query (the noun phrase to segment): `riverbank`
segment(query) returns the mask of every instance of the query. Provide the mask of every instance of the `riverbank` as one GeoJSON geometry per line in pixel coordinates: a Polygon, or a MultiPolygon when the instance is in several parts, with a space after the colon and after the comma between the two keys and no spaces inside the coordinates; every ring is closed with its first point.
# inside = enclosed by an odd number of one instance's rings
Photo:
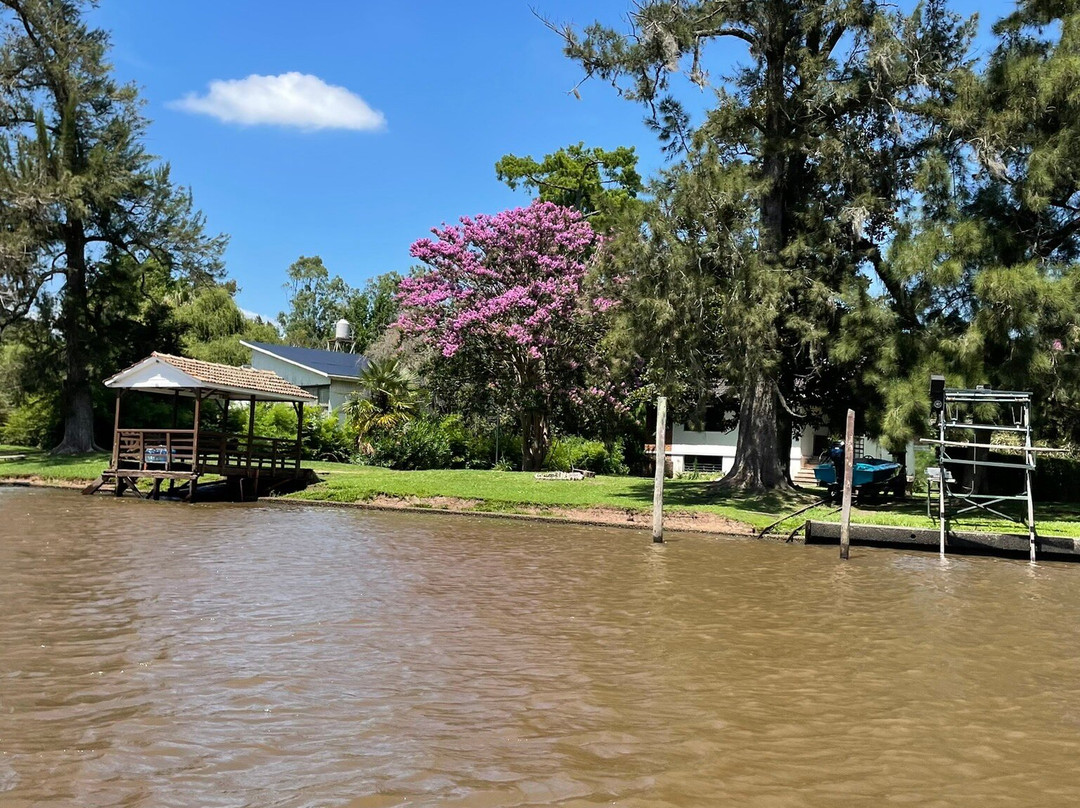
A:
{"type": "MultiPolygon", "coordinates": [[[[284,501],[329,503],[389,510],[415,509],[474,514],[495,514],[593,524],[632,526],[647,529],[651,522],[652,479],[604,476],[578,481],[538,481],[529,473],[476,470],[399,471],[367,466],[315,462],[304,464],[317,472],[322,482],[280,499],[284,501]]],[[[667,481],[665,489],[665,523],[668,529],[744,535],[759,531],[783,515],[821,499],[817,491],[746,495],[723,491],[711,480],[681,478],[667,481]]],[[[55,458],[37,450],[0,445],[0,456],[25,455],[19,460],[0,461],[0,480],[75,488],[95,479],[109,462],[106,454],[55,458]]],[[[924,498],[854,508],[853,520],[861,524],[929,528],[937,524],[927,516],[924,498]]],[[[1039,503],[1037,513],[1040,534],[1080,538],[1080,507],[1074,504],[1039,503]]],[[[973,531],[1015,531],[1016,525],[999,519],[968,515],[953,522],[955,529],[973,531]]],[[[808,520],[839,521],[833,507],[824,505],[777,525],[774,532],[782,538],[808,520]]]]}

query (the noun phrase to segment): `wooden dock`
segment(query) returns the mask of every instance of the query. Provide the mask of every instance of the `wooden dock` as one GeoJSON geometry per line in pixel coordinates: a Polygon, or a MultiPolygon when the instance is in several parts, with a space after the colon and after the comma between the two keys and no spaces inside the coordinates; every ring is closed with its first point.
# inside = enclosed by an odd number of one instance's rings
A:
{"type": "MultiPolygon", "coordinates": [[[[989,555],[1020,558],[1029,558],[1029,537],[1026,532],[1022,534],[957,531],[948,531],[945,547],[948,553],[989,555]]],[[[918,528],[852,524],[850,528],[852,545],[917,549],[938,552],[940,537],[938,528],[918,528]]],[[[1038,558],[1046,560],[1080,560],[1080,539],[1060,537],[1040,536],[1037,540],[1038,558]]],[[[817,521],[808,521],[805,529],[804,540],[806,544],[840,544],[840,524],[817,521]]]]}
{"type": "Polygon", "coordinates": [[[270,372],[236,367],[156,353],[105,381],[105,385],[117,391],[111,463],[98,480],[85,488],[84,494],[94,494],[109,484],[115,497],[130,491],[141,497],[160,498],[162,485],[168,483],[167,496],[177,495],[188,501],[195,500],[201,479],[222,480],[229,495],[240,500],[251,499],[288,485],[301,485],[311,474],[301,467],[304,404],[315,400],[315,396],[270,372]],[[121,425],[121,398],[126,391],[165,395],[172,399],[172,425],[168,428],[127,428],[121,425]],[[256,404],[260,402],[292,403],[296,414],[296,437],[284,438],[260,436],[254,433],[256,404]],[[227,432],[231,402],[243,402],[248,411],[247,434],[227,432]],[[212,402],[217,402],[221,429],[207,429],[204,408],[212,402]],[[190,428],[178,428],[181,398],[191,402],[190,428]],[[139,480],[151,480],[150,492],[137,488],[139,480]]]}

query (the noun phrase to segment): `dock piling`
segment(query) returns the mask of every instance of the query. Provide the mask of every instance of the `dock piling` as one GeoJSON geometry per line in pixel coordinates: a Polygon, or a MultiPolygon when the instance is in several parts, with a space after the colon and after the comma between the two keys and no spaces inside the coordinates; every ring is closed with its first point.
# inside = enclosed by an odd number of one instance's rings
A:
{"type": "Polygon", "coordinates": [[[844,474],[843,484],[840,538],[840,558],[845,560],[849,558],[850,546],[850,530],[853,470],[854,462],[854,433],[855,413],[850,408],[847,413],[845,436],[844,474]]]}
{"type": "Polygon", "coordinates": [[[656,465],[654,479],[653,516],[652,534],[654,543],[663,543],[663,492],[666,462],[666,431],[667,399],[664,395],[657,398],[657,418],[655,454],[656,465]]]}

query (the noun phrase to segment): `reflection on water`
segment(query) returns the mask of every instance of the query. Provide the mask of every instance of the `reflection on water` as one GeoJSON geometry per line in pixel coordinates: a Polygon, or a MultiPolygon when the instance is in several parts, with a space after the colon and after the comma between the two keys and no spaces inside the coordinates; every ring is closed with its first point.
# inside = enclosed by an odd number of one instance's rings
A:
{"type": "Polygon", "coordinates": [[[1080,567],[984,559],[954,559],[859,548],[845,565],[832,549],[685,536],[654,546],[646,533],[475,519],[277,506],[188,506],[0,488],[0,805],[141,806],[595,806],[1075,805],[1080,799],[1080,597],[1080,567]]]}

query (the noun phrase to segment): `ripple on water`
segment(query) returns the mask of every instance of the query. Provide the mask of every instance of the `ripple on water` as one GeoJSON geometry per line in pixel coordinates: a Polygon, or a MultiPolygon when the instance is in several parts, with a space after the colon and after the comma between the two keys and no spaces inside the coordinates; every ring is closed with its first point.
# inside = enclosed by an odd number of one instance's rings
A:
{"type": "Polygon", "coordinates": [[[1073,594],[1080,567],[971,558],[958,559],[857,548],[850,563],[840,564],[833,549],[679,536],[658,549],[641,533],[605,529],[293,507],[150,504],[35,490],[0,489],[0,804],[175,806],[596,805],[661,806],[1034,805],[1074,805],[1080,797],[1080,778],[1068,763],[1080,750],[1079,604],[1073,594]]]}

